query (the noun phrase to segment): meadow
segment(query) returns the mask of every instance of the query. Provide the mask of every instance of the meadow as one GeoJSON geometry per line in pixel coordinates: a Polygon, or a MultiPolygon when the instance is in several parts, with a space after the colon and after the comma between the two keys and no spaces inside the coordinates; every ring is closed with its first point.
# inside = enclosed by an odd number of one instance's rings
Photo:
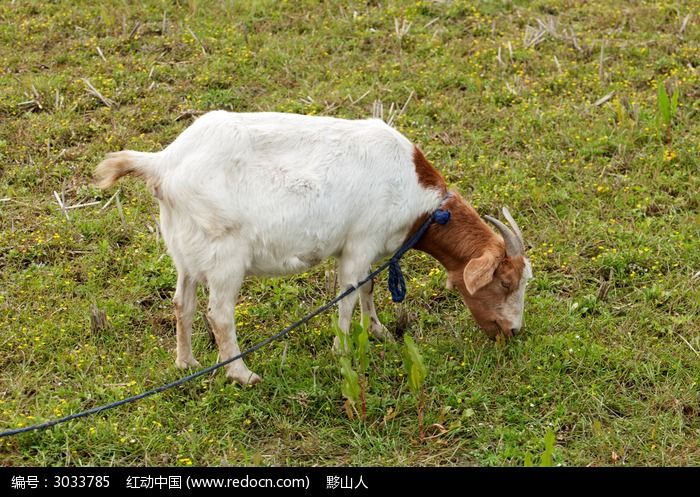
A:
{"type": "MultiPolygon", "coordinates": [[[[508,343],[490,341],[476,326],[457,293],[445,289],[445,271],[427,255],[411,251],[402,263],[409,294],[401,305],[392,304],[384,276],[377,279],[375,296],[381,319],[394,334],[413,336],[428,369],[423,388],[425,437],[419,435],[415,393],[408,387],[400,345],[369,342],[365,420],[347,414],[338,358],[332,354],[332,313],[324,315],[246,360],[264,381],[250,389],[228,384],[222,371],[137,403],[48,430],[0,439],[0,465],[191,466],[226,465],[487,466],[539,464],[544,453],[554,466],[700,465],[700,10],[696,1],[533,0],[433,1],[246,1],[205,0],[17,1],[0,2],[0,430],[30,425],[138,393],[182,376],[174,366],[175,324],[171,303],[177,276],[159,233],[157,205],[142,182],[130,179],[103,193],[92,184],[92,171],[107,152],[125,149],[159,151],[205,110],[276,111],[354,118],[381,117],[414,141],[453,187],[463,193],[481,214],[495,215],[506,204],[525,232],[535,277],[528,288],[524,331],[508,343]]],[[[282,329],[334,295],[332,260],[310,272],[285,279],[248,279],[236,308],[241,347],[247,347],[282,329]]],[[[204,366],[217,361],[202,316],[206,297],[201,289],[193,341],[196,356],[204,366]]]]}

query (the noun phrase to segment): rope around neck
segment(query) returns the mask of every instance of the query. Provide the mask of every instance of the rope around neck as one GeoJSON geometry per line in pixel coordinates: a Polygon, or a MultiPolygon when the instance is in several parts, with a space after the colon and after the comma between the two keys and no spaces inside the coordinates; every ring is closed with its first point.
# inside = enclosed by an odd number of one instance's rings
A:
{"type": "Polygon", "coordinates": [[[393,302],[398,303],[404,300],[406,293],[406,284],[399,263],[400,258],[419,241],[433,222],[443,225],[449,221],[451,215],[448,210],[437,209],[431,215],[405,244],[393,255],[389,261],[389,268],[388,285],[392,298],[393,302]]]}

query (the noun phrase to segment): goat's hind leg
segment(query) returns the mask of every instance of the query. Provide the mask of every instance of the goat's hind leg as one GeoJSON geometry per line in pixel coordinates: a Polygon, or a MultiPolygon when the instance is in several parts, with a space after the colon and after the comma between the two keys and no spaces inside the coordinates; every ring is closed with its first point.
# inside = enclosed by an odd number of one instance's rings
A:
{"type": "Polygon", "coordinates": [[[195,359],[192,352],[191,341],[193,315],[196,308],[196,288],[197,284],[195,280],[183,271],[178,271],[178,277],[174,300],[176,320],[177,340],[177,350],[176,367],[183,369],[191,367],[201,367],[200,363],[195,359]]]}
{"type": "MultiPolygon", "coordinates": [[[[244,276],[244,271],[234,273],[230,272],[225,275],[217,275],[213,278],[207,278],[210,293],[208,317],[218,345],[220,360],[226,360],[241,354],[237,338],[235,322],[235,304],[244,276]]],[[[244,386],[257,383],[261,380],[259,376],[248,369],[243,359],[238,359],[226,366],[228,378],[244,386]]]]}

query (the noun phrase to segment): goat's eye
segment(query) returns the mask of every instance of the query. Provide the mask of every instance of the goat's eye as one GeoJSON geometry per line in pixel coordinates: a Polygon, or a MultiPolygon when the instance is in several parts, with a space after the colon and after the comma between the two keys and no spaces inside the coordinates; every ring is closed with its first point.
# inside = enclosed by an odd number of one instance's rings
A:
{"type": "Polygon", "coordinates": [[[510,289],[510,283],[506,281],[501,281],[501,286],[505,289],[510,289]]]}

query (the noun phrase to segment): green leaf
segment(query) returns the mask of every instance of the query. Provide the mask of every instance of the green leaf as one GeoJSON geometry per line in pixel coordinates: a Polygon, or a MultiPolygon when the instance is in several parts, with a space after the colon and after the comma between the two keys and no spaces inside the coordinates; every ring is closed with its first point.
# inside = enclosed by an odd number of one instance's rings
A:
{"type": "Polygon", "coordinates": [[[550,428],[545,435],[545,449],[540,459],[540,467],[553,467],[553,457],[555,438],[553,431],[550,428]]]}
{"type": "Polygon", "coordinates": [[[411,336],[405,333],[404,338],[405,345],[403,351],[404,368],[408,377],[409,387],[414,394],[418,394],[422,387],[427,374],[427,369],[424,363],[423,358],[419,351],[417,346],[411,336]]]}
{"type": "Polygon", "coordinates": [[[364,371],[368,366],[368,347],[369,339],[367,330],[368,330],[368,317],[363,324],[353,322],[351,325],[350,334],[351,350],[353,358],[360,371],[364,371]]]}
{"type": "Polygon", "coordinates": [[[659,115],[663,124],[669,126],[671,119],[671,106],[670,102],[665,86],[664,82],[658,81],[658,105],[659,115]]]}
{"type": "Polygon", "coordinates": [[[671,119],[675,116],[677,109],[679,96],[679,92],[678,88],[675,88],[673,94],[671,98],[671,119]]]}
{"type": "Polygon", "coordinates": [[[369,337],[368,333],[369,325],[369,316],[364,316],[362,326],[359,327],[359,331],[356,337],[356,354],[357,364],[361,372],[364,372],[368,367],[369,358],[368,353],[368,349],[369,337]]]}
{"type": "Polygon", "coordinates": [[[352,404],[359,402],[360,394],[359,376],[352,368],[350,360],[346,357],[340,357],[341,371],[341,375],[343,376],[343,380],[341,384],[341,391],[344,397],[352,404]]]}

